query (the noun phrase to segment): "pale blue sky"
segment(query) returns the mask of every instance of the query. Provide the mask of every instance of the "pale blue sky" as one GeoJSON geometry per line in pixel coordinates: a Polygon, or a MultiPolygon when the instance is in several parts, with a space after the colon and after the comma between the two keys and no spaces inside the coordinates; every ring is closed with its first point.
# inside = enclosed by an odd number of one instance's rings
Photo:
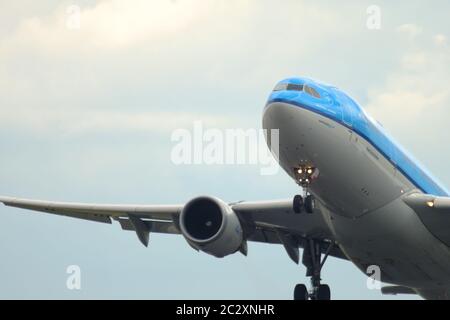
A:
{"type": "MultiPolygon", "coordinates": [[[[441,146],[448,136],[450,63],[448,1],[435,1],[431,7],[428,1],[349,1],[331,4],[326,1],[159,0],[151,1],[21,1],[0,2],[0,160],[0,194],[63,201],[123,203],[179,203],[201,194],[211,194],[227,201],[287,198],[298,192],[297,186],[282,172],[275,176],[261,176],[256,166],[175,166],[170,162],[171,132],[177,128],[191,128],[193,121],[203,119],[207,125],[222,128],[260,128],[262,107],[271,89],[279,79],[296,75],[309,76],[337,85],[351,94],[446,185],[450,186],[449,151],[441,146]],[[375,3],[381,8],[381,30],[368,30],[366,8],[375,3]],[[67,7],[73,4],[81,7],[80,30],[67,30],[67,7]]],[[[192,250],[181,237],[151,235],[151,246],[145,250],[134,233],[121,231],[118,225],[104,225],[1,207],[2,222],[0,226],[0,298],[31,298],[268,299],[291,299],[294,284],[307,281],[304,268],[292,263],[281,246],[250,244],[248,258],[238,255],[218,259],[192,250]],[[66,290],[66,267],[73,264],[80,265],[82,272],[82,291],[66,290]]],[[[366,289],[366,277],[349,262],[329,259],[322,278],[332,287],[333,298],[341,299],[381,299],[381,293],[366,289]]]]}

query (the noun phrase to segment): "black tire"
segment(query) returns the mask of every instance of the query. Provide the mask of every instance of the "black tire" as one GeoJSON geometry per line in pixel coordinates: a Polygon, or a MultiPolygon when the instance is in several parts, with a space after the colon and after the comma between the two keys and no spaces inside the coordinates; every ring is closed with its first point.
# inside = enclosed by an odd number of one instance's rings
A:
{"type": "Polygon", "coordinates": [[[314,211],[314,199],[312,195],[308,195],[305,200],[304,207],[305,207],[305,211],[309,214],[312,214],[314,211]]]}
{"type": "Polygon", "coordinates": [[[330,289],[328,285],[320,285],[317,292],[317,300],[330,300],[331,298],[331,293],[330,289]]]}
{"type": "Polygon", "coordinates": [[[308,300],[308,291],[305,285],[303,284],[297,284],[294,290],[294,300],[305,301],[303,300],[308,300]]]}
{"type": "Polygon", "coordinates": [[[296,195],[293,200],[293,209],[294,213],[298,214],[302,213],[304,203],[303,198],[302,196],[298,195],[296,195]]]}

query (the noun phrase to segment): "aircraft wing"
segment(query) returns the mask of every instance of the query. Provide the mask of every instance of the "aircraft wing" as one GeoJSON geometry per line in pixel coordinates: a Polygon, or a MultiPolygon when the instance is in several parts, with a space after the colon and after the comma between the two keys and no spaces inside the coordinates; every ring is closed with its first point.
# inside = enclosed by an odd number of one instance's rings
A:
{"type": "Polygon", "coordinates": [[[414,193],[404,197],[403,201],[416,212],[423,223],[433,235],[447,245],[450,245],[450,197],[439,197],[431,195],[418,193],[414,193]]]}
{"type": "Polygon", "coordinates": [[[180,205],[125,205],[89,204],[77,203],[55,202],[5,197],[0,197],[0,202],[8,206],[66,216],[98,222],[111,223],[111,219],[126,217],[130,215],[141,215],[153,220],[171,220],[171,214],[178,214],[184,206],[180,205]]]}
{"type": "MultiPolygon", "coordinates": [[[[299,248],[303,247],[305,239],[313,239],[321,243],[324,253],[328,244],[334,242],[333,238],[320,213],[308,214],[295,214],[292,209],[292,200],[275,200],[277,201],[242,202],[227,204],[238,216],[246,235],[245,240],[259,242],[282,244],[291,259],[295,262],[299,263],[299,248]]],[[[123,230],[135,231],[140,241],[147,247],[149,241],[150,232],[173,234],[182,234],[179,223],[179,217],[185,205],[119,205],[55,202],[4,197],[0,197],[0,201],[7,206],[98,222],[111,224],[115,220],[121,225],[123,230]]],[[[328,253],[332,256],[347,259],[336,245],[328,253]]]]}

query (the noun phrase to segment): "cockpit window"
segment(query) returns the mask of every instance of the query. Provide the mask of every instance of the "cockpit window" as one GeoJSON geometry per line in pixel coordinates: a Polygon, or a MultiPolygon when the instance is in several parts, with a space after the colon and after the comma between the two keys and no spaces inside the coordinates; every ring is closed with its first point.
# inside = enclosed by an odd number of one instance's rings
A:
{"type": "Polygon", "coordinates": [[[321,98],[320,94],[313,88],[305,85],[305,92],[306,92],[311,95],[317,98],[321,98]]]}
{"type": "Polygon", "coordinates": [[[286,83],[281,83],[277,84],[273,91],[282,91],[287,90],[287,88],[288,84],[286,83]]]}
{"type": "Polygon", "coordinates": [[[287,89],[287,90],[292,91],[303,91],[303,85],[299,84],[288,84],[287,89]]]}
{"type": "Polygon", "coordinates": [[[321,98],[320,94],[313,88],[309,86],[301,84],[283,83],[279,83],[274,89],[273,91],[285,91],[283,90],[292,91],[304,91],[310,95],[315,97],[317,98],[321,98]]]}
{"type": "Polygon", "coordinates": [[[292,91],[303,91],[303,85],[299,84],[285,83],[280,83],[275,87],[273,91],[285,91],[283,90],[292,91]]]}

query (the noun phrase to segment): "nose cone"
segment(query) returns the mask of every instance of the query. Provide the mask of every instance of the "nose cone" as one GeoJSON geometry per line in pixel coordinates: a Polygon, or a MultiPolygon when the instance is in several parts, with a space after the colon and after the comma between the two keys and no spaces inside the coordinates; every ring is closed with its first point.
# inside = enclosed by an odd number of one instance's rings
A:
{"type": "Polygon", "coordinates": [[[286,104],[288,103],[273,101],[267,104],[264,111],[263,116],[263,128],[267,130],[271,130],[284,128],[288,122],[292,121],[293,117],[292,110],[293,106],[286,104]]]}
{"type": "Polygon", "coordinates": [[[279,134],[279,141],[280,149],[294,147],[292,143],[301,143],[303,133],[308,130],[310,118],[306,111],[299,107],[289,103],[273,101],[267,104],[263,114],[263,128],[269,132],[273,130],[278,130],[279,134]]]}
{"type": "Polygon", "coordinates": [[[278,130],[278,137],[277,141],[268,140],[268,147],[272,150],[278,150],[278,161],[280,165],[291,177],[295,179],[295,174],[294,170],[300,164],[314,164],[313,159],[313,149],[310,148],[315,139],[313,125],[318,122],[314,117],[314,113],[292,104],[284,102],[271,101],[267,104],[263,114],[263,127],[267,132],[269,137],[274,130],[278,130]],[[274,146],[275,142],[279,146],[274,146]]]}

